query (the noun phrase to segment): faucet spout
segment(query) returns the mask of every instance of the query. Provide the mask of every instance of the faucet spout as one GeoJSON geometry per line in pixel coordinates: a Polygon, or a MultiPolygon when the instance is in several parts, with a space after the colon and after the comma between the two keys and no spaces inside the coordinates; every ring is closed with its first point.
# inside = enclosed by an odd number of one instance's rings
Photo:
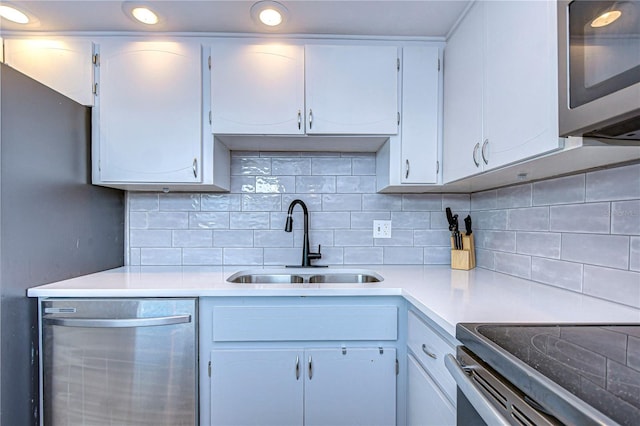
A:
{"type": "Polygon", "coordinates": [[[302,258],[301,267],[311,267],[311,260],[320,259],[321,257],[321,248],[319,244],[317,253],[310,252],[309,245],[309,229],[308,220],[309,216],[306,204],[302,200],[296,199],[289,204],[287,217],[285,225],[285,232],[292,232],[293,226],[293,210],[296,205],[300,205],[303,211],[304,223],[304,230],[302,254],[302,258]]]}

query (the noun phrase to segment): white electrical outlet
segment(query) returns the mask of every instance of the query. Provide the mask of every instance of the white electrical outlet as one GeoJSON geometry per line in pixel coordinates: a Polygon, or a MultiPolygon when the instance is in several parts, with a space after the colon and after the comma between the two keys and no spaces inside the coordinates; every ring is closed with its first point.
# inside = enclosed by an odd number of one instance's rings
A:
{"type": "Polygon", "coordinates": [[[391,238],[391,220],[373,220],[373,238],[391,238]]]}

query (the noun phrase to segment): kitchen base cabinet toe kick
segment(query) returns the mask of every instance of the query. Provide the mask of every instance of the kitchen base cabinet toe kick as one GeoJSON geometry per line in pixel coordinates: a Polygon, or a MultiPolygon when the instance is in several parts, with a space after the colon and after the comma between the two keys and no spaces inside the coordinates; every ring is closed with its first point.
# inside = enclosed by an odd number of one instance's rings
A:
{"type": "Polygon", "coordinates": [[[200,356],[201,368],[200,425],[395,425],[397,421],[397,362],[398,316],[402,300],[391,298],[313,297],[226,298],[201,298],[200,319],[200,356]]]}

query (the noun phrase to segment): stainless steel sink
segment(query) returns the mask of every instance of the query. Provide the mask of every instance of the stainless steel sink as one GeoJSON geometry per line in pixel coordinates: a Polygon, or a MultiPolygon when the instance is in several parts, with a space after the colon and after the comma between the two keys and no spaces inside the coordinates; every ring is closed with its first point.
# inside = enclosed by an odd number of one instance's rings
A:
{"type": "Polygon", "coordinates": [[[309,283],[372,283],[379,282],[382,280],[378,276],[365,273],[348,273],[332,272],[332,273],[309,276],[309,283]]]}
{"type": "Polygon", "coordinates": [[[228,282],[242,284],[302,284],[306,283],[313,284],[358,284],[375,283],[383,281],[383,277],[370,270],[358,269],[322,270],[311,268],[293,268],[289,269],[260,269],[240,271],[230,276],[227,280],[228,282]]]}
{"type": "Polygon", "coordinates": [[[267,274],[261,273],[259,274],[243,274],[239,275],[235,274],[228,279],[227,281],[234,283],[253,284],[275,284],[298,283],[304,283],[304,278],[298,275],[284,274],[267,274]]]}

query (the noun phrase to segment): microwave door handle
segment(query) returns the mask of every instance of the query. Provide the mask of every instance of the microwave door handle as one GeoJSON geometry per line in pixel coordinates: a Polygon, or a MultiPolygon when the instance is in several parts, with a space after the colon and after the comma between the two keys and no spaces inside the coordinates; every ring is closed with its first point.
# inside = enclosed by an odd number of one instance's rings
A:
{"type": "Polygon", "coordinates": [[[510,424],[476,387],[469,376],[467,375],[453,355],[447,354],[444,361],[447,369],[453,377],[459,389],[465,396],[478,413],[487,424],[492,425],[508,426],[510,424]]]}
{"type": "Polygon", "coordinates": [[[191,322],[191,315],[190,314],[180,315],[160,317],[120,319],[109,319],[77,318],[47,317],[43,318],[44,322],[52,325],[70,327],[101,328],[126,328],[156,326],[162,326],[179,324],[191,322]]]}

